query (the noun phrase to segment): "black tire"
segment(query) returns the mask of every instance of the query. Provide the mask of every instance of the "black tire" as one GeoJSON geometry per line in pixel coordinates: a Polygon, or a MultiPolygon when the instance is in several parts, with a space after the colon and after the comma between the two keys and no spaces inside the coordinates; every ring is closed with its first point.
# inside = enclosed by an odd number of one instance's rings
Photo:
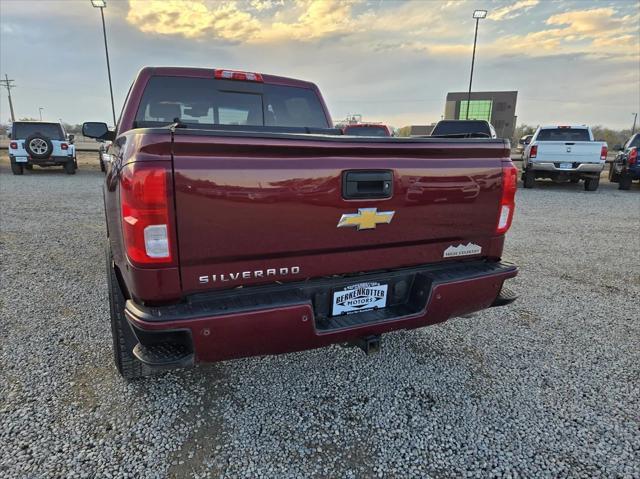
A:
{"type": "Polygon", "coordinates": [[[148,367],[137,359],[132,353],[133,349],[138,342],[129,325],[124,314],[125,304],[125,299],[117,279],[109,247],[107,245],[106,252],[106,261],[108,285],[109,296],[110,316],[114,359],[116,368],[121,376],[127,380],[131,380],[151,375],[154,372],[148,367]]]}
{"type": "Polygon", "coordinates": [[[76,167],[74,161],[70,160],[65,163],[64,168],[65,172],[70,175],[74,175],[76,172],[76,167]]]}
{"type": "Polygon", "coordinates": [[[608,177],[609,181],[613,183],[617,183],[619,180],[619,174],[615,172],[614,165],[615,164],[611,162],[608,177]]]}
{"type": "Polygon", "coordinates": [[[26,151],[32,158],[41,159],[46,159],[50,157],[53,151],[53,145],[50,139],[43,134],[37,132],[25,139],[24,146],[26,151]]]}
{"type": "Polygon", "coordinates": [[[534,187],[535,179],[535,174],[531,171],[525,170],[522,174],[522,180],[524,188],[532,188],[534,187]]]}
{"type": "Polygon", "coordinates": [[[11,168],[13,175],[22,175],[23,173],[23,165],[15,164],[17,163],[12,162],[11,164],[11,168]]]}
{"type": "Polygon", "coordinates": [[[598,189],[599,183],[600,178],[586,178],[584,183],[584,187],[585,191],[595,191],[598,189]]]}
{"type": "Polygon", "coordinates": [[[629,190],[631,186],[632,182],[632,178],[631,175],[620,175],[618,183],[618,189],[621,190],[629,190]]]}

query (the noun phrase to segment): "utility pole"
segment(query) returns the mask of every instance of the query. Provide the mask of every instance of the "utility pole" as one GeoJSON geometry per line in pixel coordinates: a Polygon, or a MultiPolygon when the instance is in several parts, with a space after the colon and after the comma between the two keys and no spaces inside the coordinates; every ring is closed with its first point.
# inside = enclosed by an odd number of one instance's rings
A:
{"type": "Polygon", "coordinates": [[[633,113],[634,116],[634,120],[632,130],[632,135],[635,134],[636,125],[638,116],[638,113],[633,113]]]}
{"type": "Polygon", "coordinates": [[[106,59],[108,75],[109,88],[110,92],[112,112],[113,118],[113,124],[116,128],[116,118],[112,85],[110,65],[108,49],[106,30],[104,15],[104,8],[106,8],[106,0],[91,0],[92,6],[100,9],[102,25],[106,59]]]}
{"type": "Polygon", "coordinates": [[[13,85],[14,80],[10,79],[9,79],[7,74],[5,74],[5,79],[3,80],[0,79],[0,83],[7,89],[8,95],[8,100],[10,108],[12,122],[16,122],[15,117],[11,94],[11,88],[15,87],[14,83],[13,85]]]}

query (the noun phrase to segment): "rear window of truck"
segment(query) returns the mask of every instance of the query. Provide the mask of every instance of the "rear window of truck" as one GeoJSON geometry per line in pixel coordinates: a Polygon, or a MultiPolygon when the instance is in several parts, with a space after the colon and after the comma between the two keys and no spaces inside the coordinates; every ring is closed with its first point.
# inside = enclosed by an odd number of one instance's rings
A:
{"type": "Polygon", "coordinates": [[[535,141],[590,141],[589,131],[585,128],[550,128],[548,129],[541,129],[535,141]]]}
{"type": "Polygon", "coordinates": [[[314,90],[305,88],[260,83],[200,78],[155,76],[151,78],[146,87],[136,116],[135,127],[147,127],[162,126],[173,123],[177,117],[185,125],[204,128],[225,125],[291,127],[329,128],[322,105],[314,90]]]}
{"type": "Polygon", "coordinates": [[[346,135],[361,136],[367,136],[386,137],[390,136],[388,130],[383,126],[352,126],[344,128],[344,132],[346,135]]]}
{"type": "Polygon", "coordinates": [[[460,135],[473,135],[491,137],[492,133],[489,125],[486,121],[466,120],[458,120],[448,121],[444,120],[437,123],[431,134],[433,136],[460,135]]]}
{"type": "Polygon", "coordinates": [[[64,140],[64,133],[60,125],[56,123],[19,123],[17,122],[13,124],[11,134],[12,139],[25,139],[30,136],[37,133],[41,134],[53,140],[64,140]]]}

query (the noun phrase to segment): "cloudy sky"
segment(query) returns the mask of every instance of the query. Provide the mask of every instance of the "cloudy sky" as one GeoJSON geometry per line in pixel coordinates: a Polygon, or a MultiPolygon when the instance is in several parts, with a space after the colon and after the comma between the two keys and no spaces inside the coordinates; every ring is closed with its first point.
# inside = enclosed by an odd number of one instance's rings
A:
{"type": "MultiPolygon", "coordinates": [[[[640,2],[636,0],[597,1],[581,0],[388,1],[288,0],[107,0],[106,17],[117,113],[135,73],[144,65],[167,65],[219,67],[276,74],[311,80],[319,85],[335,120],[357,112],[370,121],[383,121],[398,127],[410,124],[428,124],[441,118],[446,92],[467,90],[474,22],[471,16],[475,8],[487,9],[490,15],[480,23],[473,90],[519,90],[517,112],[520,122],[531,124],[562,122],[598,124],[627,129],[640,106],[640,2]]],[[[43,106],[45,119],[77,123],[88,120],[110,120],[110,109],[100,16],[87,0],[0,0],[0,73],[16,80],[13,92],[16,115],[38,117],[38,108],[43,106]]],[[[10,117],[5,89],[1,89],[0,118],[4,123],[10,117]]]]}

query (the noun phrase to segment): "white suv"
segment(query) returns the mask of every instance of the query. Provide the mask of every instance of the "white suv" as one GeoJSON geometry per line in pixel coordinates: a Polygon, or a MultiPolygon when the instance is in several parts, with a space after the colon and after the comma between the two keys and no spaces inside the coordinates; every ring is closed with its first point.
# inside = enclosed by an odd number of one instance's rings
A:
{"type": "Polygon", "coordinates": [[[74,174],[77,167],[75,148],[73,144],[73,135],[67,136],[62,125],[58,123],[27,121],[19,121],[12,124],[10,137],[9,154],[12,171],[14,175],[22,175],[25,168],[30,170],[35,165],[43,167],[54,166],[63,166],[67,174],[74,174]]]}

